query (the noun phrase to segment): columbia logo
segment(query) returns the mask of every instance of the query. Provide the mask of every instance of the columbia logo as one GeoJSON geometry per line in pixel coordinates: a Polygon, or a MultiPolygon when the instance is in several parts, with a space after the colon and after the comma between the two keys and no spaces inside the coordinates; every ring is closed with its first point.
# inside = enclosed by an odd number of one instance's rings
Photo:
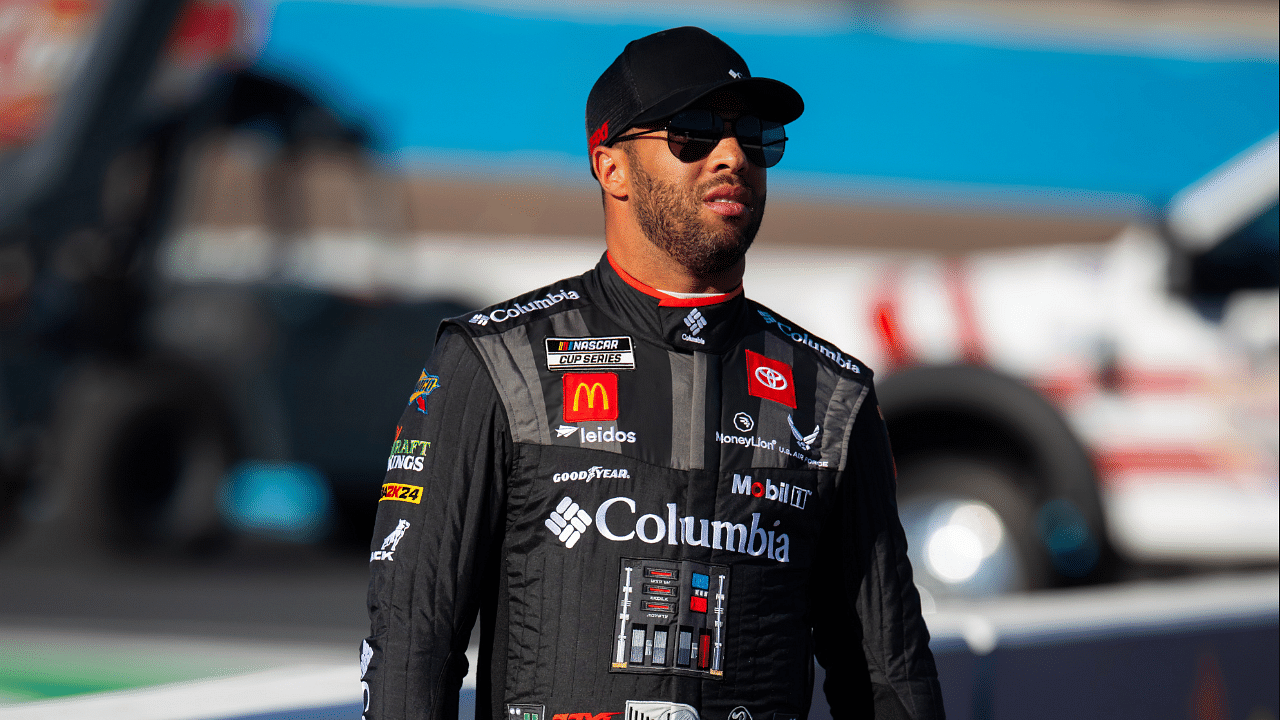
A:
{"type": "Polygon", "coordinates": [[[696,336],[707,325],[707,321],[696,307],[689,312],[684,319],[684,323],[688,326],[691,334],[696,336]]]}
{"type": "Polygon", "coordinates": [[[471,318],[468,322],[482,326],[488,324],[489,320],[488,316],[478,313],[471,318]]]}
{"type": "Polygon", "coordinates": [[[568,548],[573,548],[592,521],[591,517],[566,495],[560,502],[544,523],[549,530],[568,548]]]}

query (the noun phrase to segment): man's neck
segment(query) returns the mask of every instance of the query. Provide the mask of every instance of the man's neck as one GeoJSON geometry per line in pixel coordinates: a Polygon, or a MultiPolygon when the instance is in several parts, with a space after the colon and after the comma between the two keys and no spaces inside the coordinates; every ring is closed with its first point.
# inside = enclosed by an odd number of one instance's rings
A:
{"type": "Polygon", "coordinates": [[[740,260],[733,266],[721,272],[706,276],[697,275],[679,263],[643,236],[639,238],[611,236],[607,235],[607,247],[613,262],[633,278],[650,287],[671,294],[720,294],[732,291],[741,284],[746,260],[740,260]]]}

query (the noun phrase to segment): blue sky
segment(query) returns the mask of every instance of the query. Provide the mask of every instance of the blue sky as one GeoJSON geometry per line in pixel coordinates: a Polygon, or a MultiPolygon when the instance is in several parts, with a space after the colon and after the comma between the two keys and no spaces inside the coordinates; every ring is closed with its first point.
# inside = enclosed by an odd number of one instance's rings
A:
{"type": "MultiPolygon", "coordinates": [[[[1146,54],[1008,46],[911,37],[848,26],[824,33],[708,26],[746,57],[754,74],[785,80],[806,98],[806,114],[790,127],[787,155],[770,182],[794,193],[932,195],[939,188],[1079,204],[1128,210],[1162,207],[1175,192],[1277,129],[1279,80],[1275,58],[1158,57],[1146,54]]],[[[346,113],[370,122],[393,161],[462,172],[537,172],[569,183],[586,181],[583,105],[592,82],[629,40],[665,27],[660,24],[605,24],[545,16],[506,17],[476,10],[441,7],[291,1],[278,4],[259,64],[269,72],[299,77],[346,113]]]]}

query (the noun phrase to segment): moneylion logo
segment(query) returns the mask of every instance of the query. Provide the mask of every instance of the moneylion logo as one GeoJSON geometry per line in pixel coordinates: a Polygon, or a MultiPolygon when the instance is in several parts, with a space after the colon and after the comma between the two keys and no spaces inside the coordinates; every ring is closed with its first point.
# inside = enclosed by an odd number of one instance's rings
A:
{"type": "Polygon", "coordinates": [[[568,423],[587,421],[609,421],[618,419],[617,384],[617,375],[613,373],[566,373],[563,377],[563,419],[568,423]]]}
{"type": "Polygon", "coordinates": [[[744,706],[738,706],[731,710],[728,716],[728,720],[753,720],[749,711],[744,706]]]}

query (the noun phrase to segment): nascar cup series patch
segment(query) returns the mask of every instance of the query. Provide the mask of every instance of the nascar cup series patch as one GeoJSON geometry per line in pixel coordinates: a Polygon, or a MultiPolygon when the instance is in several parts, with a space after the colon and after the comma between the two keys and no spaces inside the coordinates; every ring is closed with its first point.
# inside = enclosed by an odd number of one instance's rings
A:
{"type": "Polygon", "coordinates": [[[635,370],[635,364],[632,340],[629,336],[610,336],[612,337],[545,338],[547,365],[549,371],[561,371],[586,369],[607,370],[635,370]]]}

